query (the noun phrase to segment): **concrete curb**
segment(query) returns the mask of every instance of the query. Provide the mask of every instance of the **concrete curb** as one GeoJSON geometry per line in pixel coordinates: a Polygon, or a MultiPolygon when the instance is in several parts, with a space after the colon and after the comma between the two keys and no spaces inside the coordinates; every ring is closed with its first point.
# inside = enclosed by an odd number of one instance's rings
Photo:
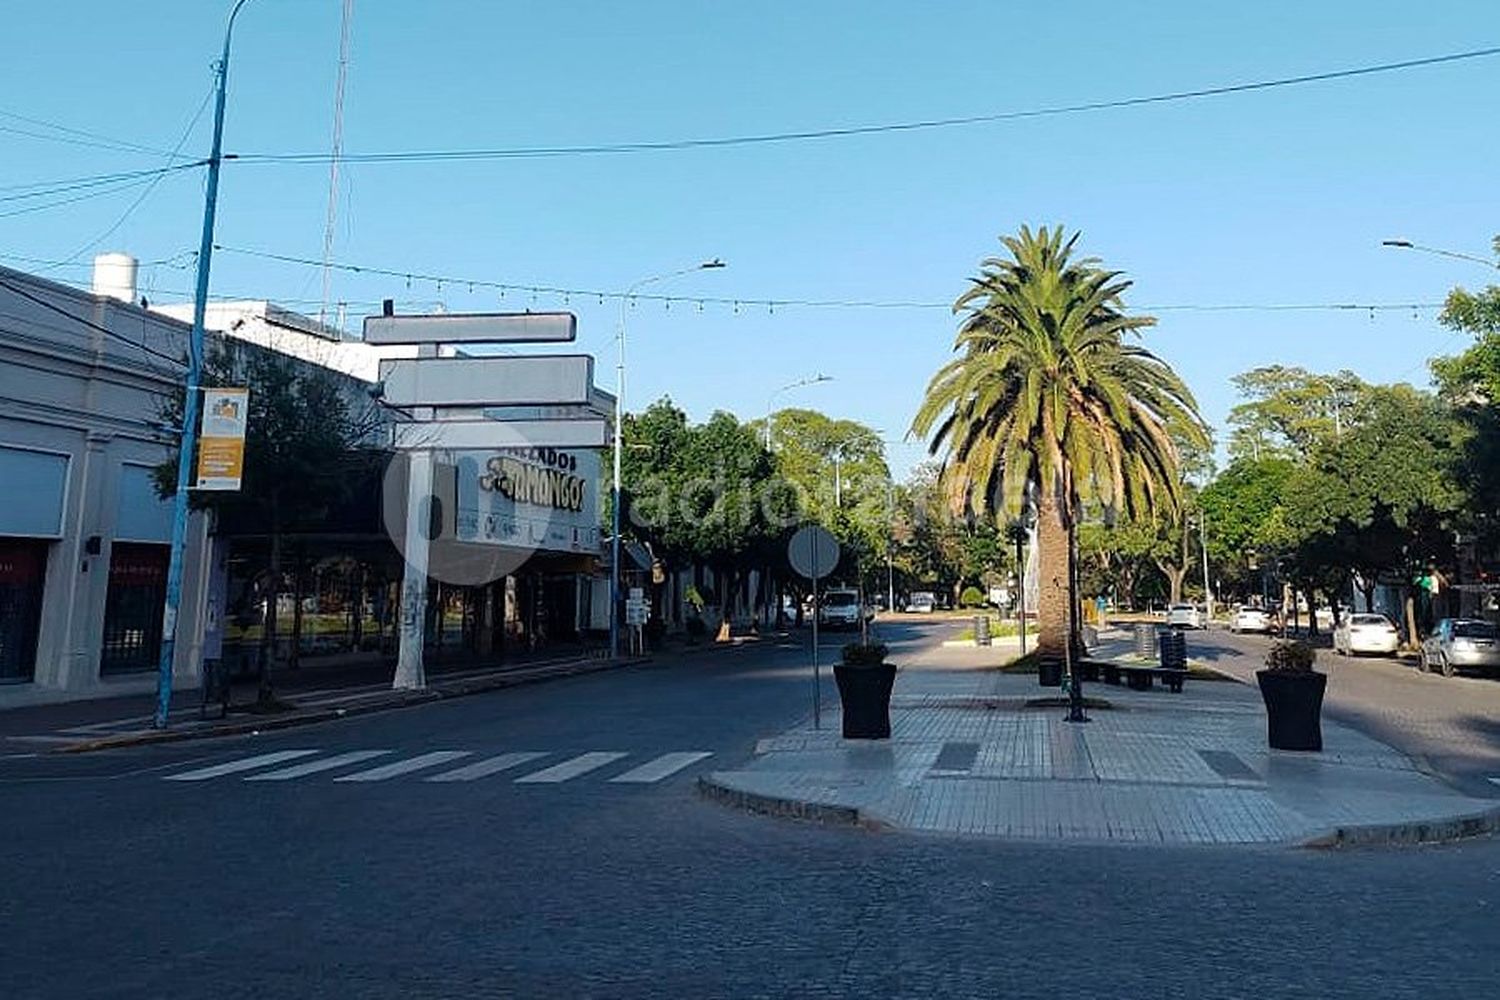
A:
{"type": "Polygon", "coordinates": [[[615,663],[606,659],[570,661],[549,666],[505,671],[489,676],[459,679],[449,683],[414,691],[392,691],[389,697],[342,707],[332,706],[277,715],[263,715],[187,729],[143,730],[78,741],[47,751],[58,754],[77,754],[129,747],[240,735],[291,728],[420,705],[534,683],[649,663],[648,658],[615,663]]]}
{"type": "Polygon", "coordinates": [[[873,830],[888,829],[887,824],[864,815],[858,808],[814,802],[748,791],[733,786],[720,777],[719,771],[698,778],[697,791],[705,798],[743,811],[783,818],[789,818],[825,824],[855,827],[873,830]]]}
{"type": "Polygon", "coordinates": [[[1296,846],[1312,849],[1331,849],[1344,847],[1412,845],[1446,843],[1487,836],[1500,832],[1500,806],[1479,813],[1429,820],[1337,827],[1330,831],[1297,842],[1296,846]]]}

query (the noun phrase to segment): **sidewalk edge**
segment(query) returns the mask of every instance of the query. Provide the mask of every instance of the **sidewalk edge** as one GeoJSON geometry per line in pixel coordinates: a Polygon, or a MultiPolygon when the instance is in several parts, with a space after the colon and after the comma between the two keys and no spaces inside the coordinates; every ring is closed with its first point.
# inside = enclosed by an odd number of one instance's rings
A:
{"type": "Polygon", "coordinates": [[[1332,849],[1344,847],[1413,845],[1446,843],[1483,837],[1500,832],[1500,805],[1480,812],[1428,820],[1343,826],[1297,841],[1296,846],[1311,849],[1332,849]]]}
{"type": "Polygon", "coordinates": [[[226,724],[193,729],[143,730],[78,741],[48,750],[53,754],[80,754],[136,746],[243,735],[298,727],[420,705],[508,688],[597,672],[607,669],[632,667],[650,662],[649,657],[615,662],[607,660],[577,660],[541,669],[502,671],[490,677],[468,678],[446,685],[406,691],[392,691],[391,697],[349,706],[333,706],[278,715],[254,716],[226,724]]]}
{"type": "Polygon", "coordinates": [[[702,797],[742,811],[782,818],[798,819],[822,824],[848,826],[872,830],[885,830],[888,825],[863,813],[856,807],[822,803],[749,791],[735,786],[720,772],[712,772],[698,778],[697,789],[702,797]]]}

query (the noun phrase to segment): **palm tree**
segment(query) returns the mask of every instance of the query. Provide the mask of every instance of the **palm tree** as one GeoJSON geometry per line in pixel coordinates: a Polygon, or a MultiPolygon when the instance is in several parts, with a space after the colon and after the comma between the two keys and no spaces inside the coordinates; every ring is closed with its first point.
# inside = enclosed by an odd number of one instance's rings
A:
{"type": "Polygon", "coordinates": [[[933,376],[911,432],[928,439],[932,454],[947,448],[945,473],[949,499],[954,505],[1013,519],[1033,496],[1038,518],[1040,573],[1038,652],[1044,656],[1061,657],[1070,634],[1076,636],[1072,536],[1081,500],[1084,496],[1135,516],[1176,515],[1180,502],[1179,454],[1173,438],[1207,445],[1207,433],[1190,390],[1163,360],[1123,338],[1155,323],[1153,317],[1125,315],[1121,294],[1132,284],[1092,258],[1072,258],[1078,234],[1066,237],[1061,227],[1000,238],[1011,256],[984,259],[979,276],[953,306],[964,317],[953,349],[961,353],[933,376]]]}

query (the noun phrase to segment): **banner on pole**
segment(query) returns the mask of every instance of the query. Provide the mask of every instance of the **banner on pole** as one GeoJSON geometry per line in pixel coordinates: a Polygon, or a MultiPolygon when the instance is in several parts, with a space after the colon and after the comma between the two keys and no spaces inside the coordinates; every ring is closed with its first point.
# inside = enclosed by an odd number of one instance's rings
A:
{"type": "Polygon", "coordinates": [[[195,489],[209,491],[238,491],[241,486],[248,408],[248,388],[217,388],[204,390],[195,489]]]}

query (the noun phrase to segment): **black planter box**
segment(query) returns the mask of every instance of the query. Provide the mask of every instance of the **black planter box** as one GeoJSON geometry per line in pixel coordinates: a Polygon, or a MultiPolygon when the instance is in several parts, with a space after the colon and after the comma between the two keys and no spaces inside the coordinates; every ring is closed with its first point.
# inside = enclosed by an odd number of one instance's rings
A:
{"type": "Polygon", "coordinates": [[[887,739],[891,733],[889,706],[896,670],[894,664],[883,664],[871,666],[853,666],[838,664],[833,667],[842,707],[842,735],[849,739],[887,739]]]}
{"type": "Polygon", "coordinates": [[[1256,674],[1267,712],[1268,742],[1272,749],[1303,751],[1320,751],[1322,746],[1320,713],[1328,676],[1322,673],[1293,673],[1259,670],[1256,674]]]}
{"type": "Polygon", "coordinates": [[[1038,676],[1040,686],[1049,687],[1060,687],[1064,671],[1062,660],[1046,658],[1039,661],[1038,666],[1038,676]]]}

